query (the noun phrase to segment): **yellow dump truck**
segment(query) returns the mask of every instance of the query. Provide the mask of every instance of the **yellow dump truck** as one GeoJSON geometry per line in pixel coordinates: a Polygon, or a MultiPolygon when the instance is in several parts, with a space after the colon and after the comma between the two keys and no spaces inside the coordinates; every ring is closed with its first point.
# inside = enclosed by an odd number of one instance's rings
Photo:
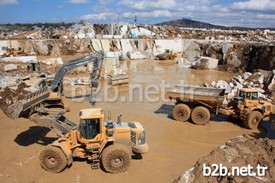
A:
{"type": "Polygon", "coordinates": [[[204,87],[188,86],[179,86],[173,90],[167,91],[165,95],[167,99],[174,100],[176,101],[175,106],[173,110],[173,116],[175,120],[180,121],[186,121],[190,119],[196,124],[203,125],[210,121],[210,113],[217,115],[220,113],[241,119],[246,127],[250,129],[256,129],[263,118],[269,116],[271,113],[272,109],[275,109],[275,105],[268,101],[259,98],[259,93],[258,89],[243,88],[238,91],[238,96],[234,98],[235,99],[226,106],[222,104],[225,98],[225,90],[223,89],[208,88],[204,87]]]}

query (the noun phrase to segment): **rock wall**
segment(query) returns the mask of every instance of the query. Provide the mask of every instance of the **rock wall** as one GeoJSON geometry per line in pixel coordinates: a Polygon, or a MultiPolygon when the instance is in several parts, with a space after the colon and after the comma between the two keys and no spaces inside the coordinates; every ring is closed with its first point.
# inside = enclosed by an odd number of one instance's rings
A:
{"type": "Polygon", "coordinates": [[[256,69],[260,69],[269,70],[274,69],[275,63],[275,47],[271,44],[247,42],[233,42],[201,40],[169,39],[56,39],[50,39],[46,40],[6,40],[0,41],[0,49],[5,47],[17,49],[21,48],[22,49],[28,50],[38,55],[50,55],[55,56],[80,53],[87,53],[102,50],[109,52],[118,51],[125,55],[128,53],[138,52],[142,53],[148,57],[162,53],[167,49],[181,54],[183,58],[185,58],[191,62],[197,60],[200,56],[205,56],[218,59],[220,64],[227,64],[237,68],[242,68],[247,71],[252,72],[256,69]]]}

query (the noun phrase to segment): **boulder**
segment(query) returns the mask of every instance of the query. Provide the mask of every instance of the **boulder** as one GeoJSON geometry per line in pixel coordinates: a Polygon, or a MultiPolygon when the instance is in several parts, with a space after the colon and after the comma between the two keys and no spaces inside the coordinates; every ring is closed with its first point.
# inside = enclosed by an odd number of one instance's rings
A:
{"type": "Polygon", "coordinates": [[[172,51],[166,50],[165,53],[160,54],[156,55],[156,58],[160,60],[174,60],[177,56],[177,54],[172,51]]]}
{"type": "Polygon", "coordinates": [[[48,55],[49,54],[49,50],[48,45],[46,41],[36,41],[35,44],[36,48],[36,52],[41,55],[48,55]]]}
{"type": "Polygon", "coordinates": [[[4,65],[4,71],[6,72],[14,70],[17,70],[17,65],[13,64],[6,64],[8,65],[4,65]]]}
{"type": "Polygon", "coordinates": [[[62,58],[58,57],[59,58],[51,58],[44,60],[41,61],[41,62],[46,64],[49,65],[62,65],[63,63],[62,58]]]}
{"type": "Polygon", "coordinates": [[[143,54],[140,52],[135,51],[137,52],[127,52],[127,56],[132,60],[139,59],[145,59],[146,57],[147,56],[143,54]]]}
{"type": "Polygon", "coordinates": [[[232,57],[231,58],[227,60],[227,64],[232,65],[235,67],[240,67],[241,63],[241,62],[237,57],[236,55],[232,55],[232,57]]]}
{"type": "Polygon", "coordinates": [[[216,82],[215,87],[216,88],[226,89],[228,85],[228,83],[227,82],[223,80],[220,80],[216,82]]]}
{"type": "Polygon", "coordinates": [[[192,62],[192,68],[199,69],[215,69],[218,65],[218,61],[219,63],[218,59],[207,57],[201,57],[196,61],[192,62]]]}
{"type": "Polygon", "coordinates": [[[51,52],[51,56],[60,56],[61,55],[59,47],[57,44],[54,44],[52,49],[51,52]]]}

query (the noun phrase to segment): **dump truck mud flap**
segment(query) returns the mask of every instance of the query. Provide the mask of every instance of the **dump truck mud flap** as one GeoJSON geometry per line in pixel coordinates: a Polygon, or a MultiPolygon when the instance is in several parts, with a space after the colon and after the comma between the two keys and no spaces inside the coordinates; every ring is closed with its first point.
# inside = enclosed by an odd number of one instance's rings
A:
{"type": "Polygon", "coordinates": [[[149,152],[149,147],[147,143],[145,143],[145,144],[133,146],[132,149],[133,152],[135,153],[144,154],[149,152]]]}
{"type": "Polygon", "coordinates": [[[72,164],[73,160],[72,153],[71,149],[67,146],[65,142],[58,142],[57,140],[53,142],[52,145],[52,146],[59,147],[63,152],[66,156],[68,161],[68,165],[72,164]]]}

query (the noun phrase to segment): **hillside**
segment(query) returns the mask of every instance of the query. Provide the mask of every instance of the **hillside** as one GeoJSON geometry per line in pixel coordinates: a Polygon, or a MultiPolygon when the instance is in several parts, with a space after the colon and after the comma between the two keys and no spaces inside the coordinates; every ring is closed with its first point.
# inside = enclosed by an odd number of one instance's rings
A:
{"type": "MultiPolygon", "coordinates": [[[[169,25],[181,27],[201,28],[212,29],[221,29],[226,30],[230,29],[245,30],[249,30],[264,29],[268,29],[266,28],[257,28],[239,27],[235,26],[231,27],[229,27],[217,25],[212,24],[189,19],[187,18],[181,18],[183,19],[168,21],[156,24],[157,25],[169,25]]],[[[273,28],[267,28],[273,30],[275,29],[273,28]]]]}

